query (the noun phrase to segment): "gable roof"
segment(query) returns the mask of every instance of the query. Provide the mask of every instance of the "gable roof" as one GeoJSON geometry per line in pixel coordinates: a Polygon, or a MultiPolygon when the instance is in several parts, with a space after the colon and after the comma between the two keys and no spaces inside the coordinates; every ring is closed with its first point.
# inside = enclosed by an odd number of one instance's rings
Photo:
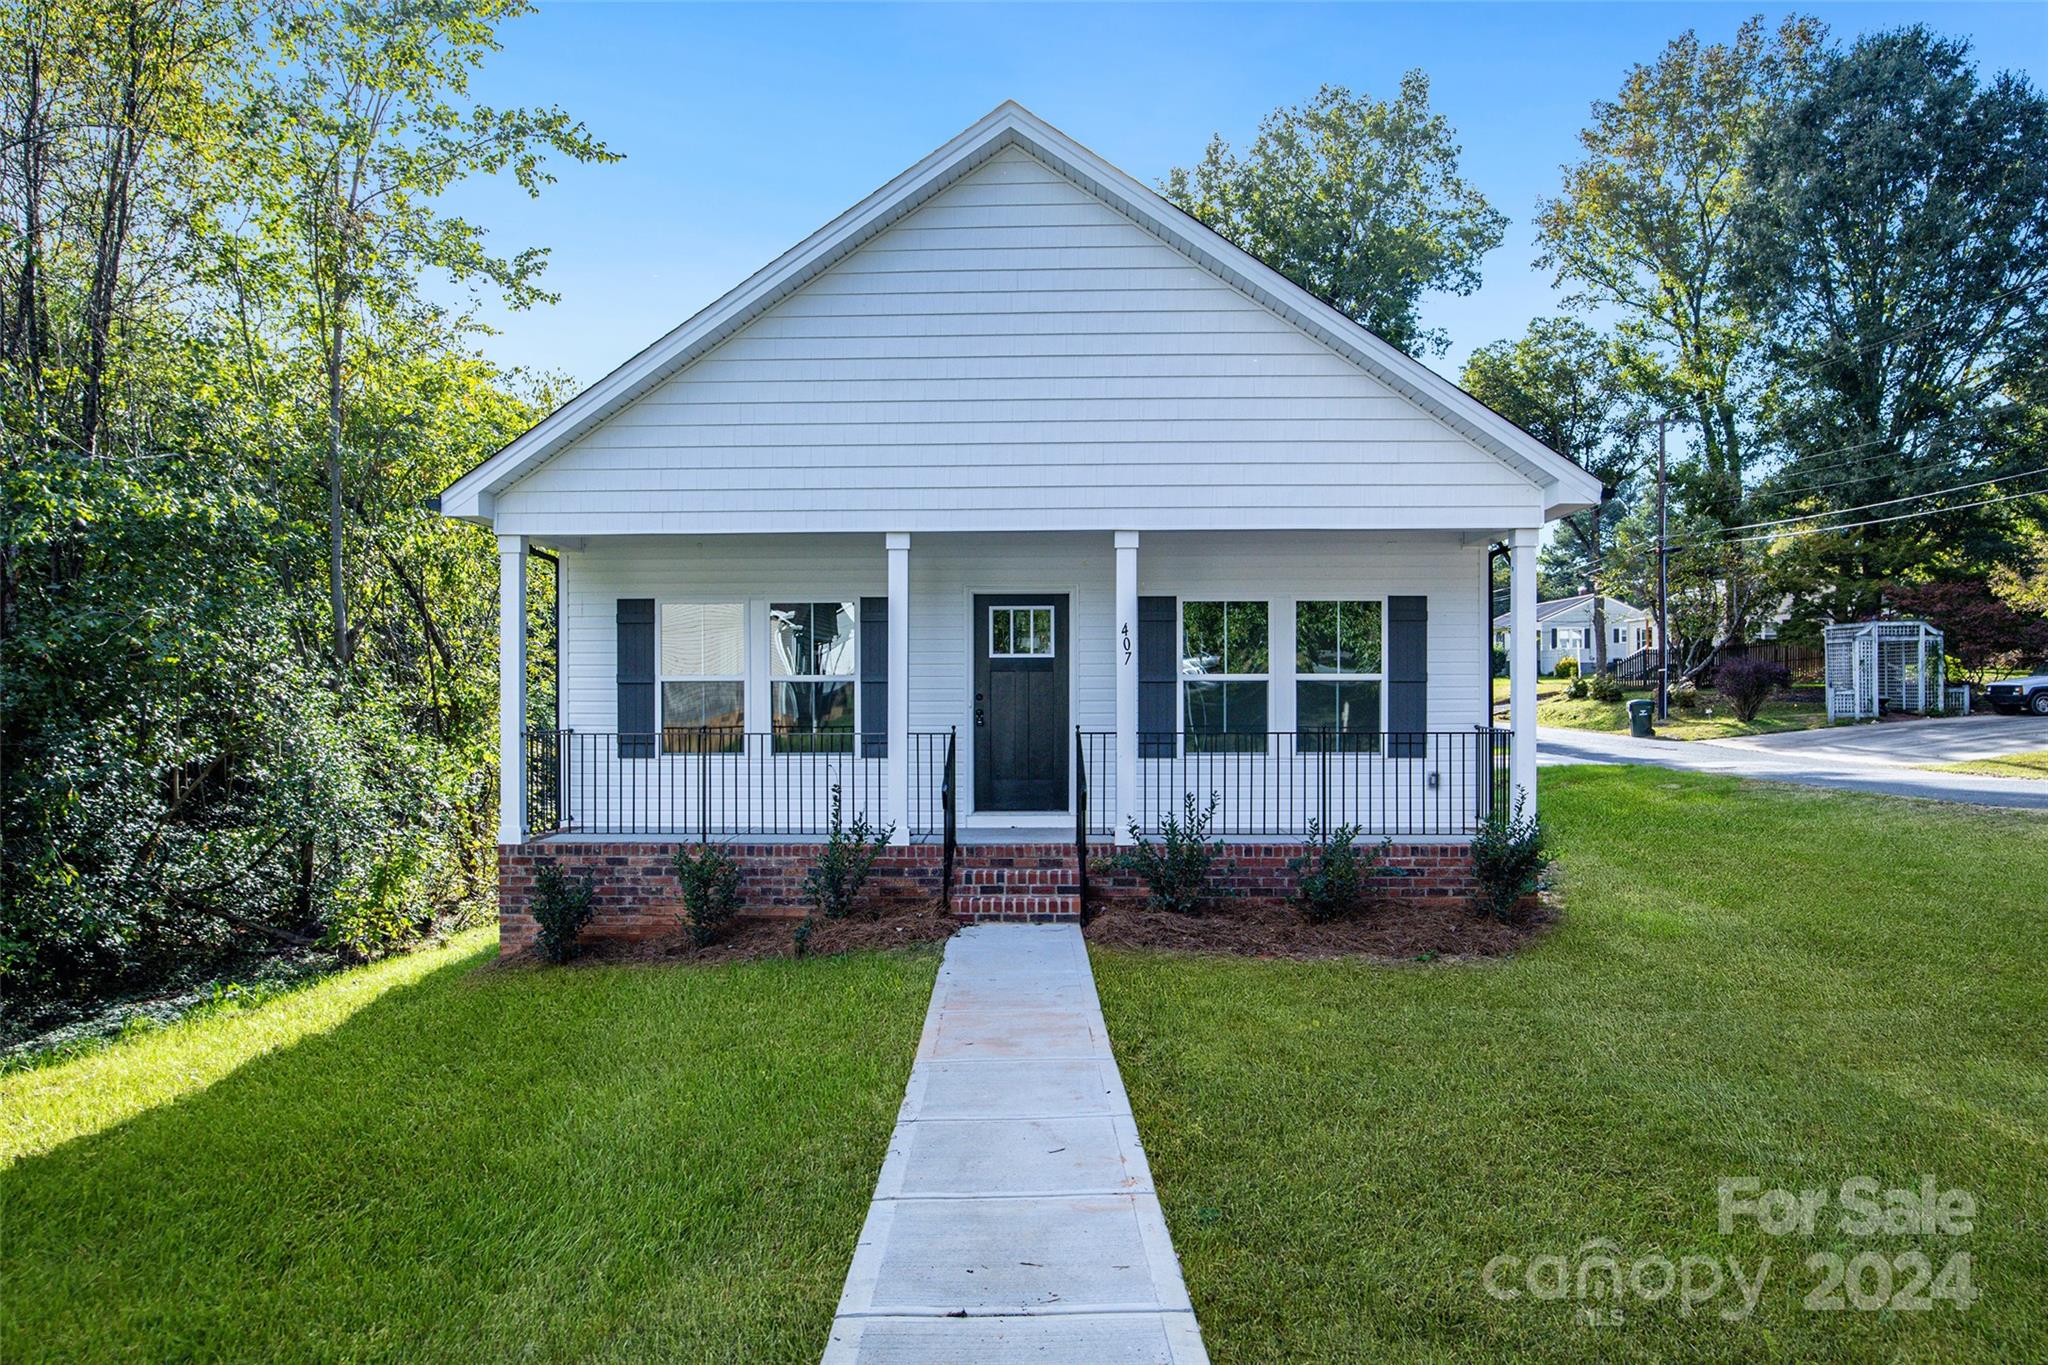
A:
{"type": "Polygon", "coordinates": [[[1540,488],[1550,518],[1592,505],[1600,494],[1597,480],[1455,385],[1199,223],[1141,183],[1012,101],[1004,104],[579,394],[449,486],[440,499],[444,515],[489,523],[495,496],[657,385],[685,368],[937,194],[1009,147],[1019,147],[1187,258],[1383,383],[1540,488]]]}
{"type": "MultiPolygon", "coordinates": [[[[1536,618],[1539,624],[1568,615],[1591,603],[1594,594],[1586,593],[1537,602],[1536,618]]],[[[1652,613],[1612,594],[1602,594],[1610,623],[1617,619],[1648,618],[1652,613]]],[[[1509,611],[1494,618],[1495,630],[1509,630],[1513,624],[1513,612],[1509,611]]]]}

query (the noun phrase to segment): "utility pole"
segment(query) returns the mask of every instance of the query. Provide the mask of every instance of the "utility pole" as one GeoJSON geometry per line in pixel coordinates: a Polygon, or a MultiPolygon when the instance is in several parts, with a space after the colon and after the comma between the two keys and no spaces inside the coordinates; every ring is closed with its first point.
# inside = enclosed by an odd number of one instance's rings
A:
{"type": "Polygon", "coordinates": [[[1669,719],[1668,561],[1668,513],[1666,451],[1667,416],[1660,415],[1658,419],[1657,470],[1658,508],[1658,566],[1657,627],[1659,662],[1656,714],[1660,722],[1669,719]]]}

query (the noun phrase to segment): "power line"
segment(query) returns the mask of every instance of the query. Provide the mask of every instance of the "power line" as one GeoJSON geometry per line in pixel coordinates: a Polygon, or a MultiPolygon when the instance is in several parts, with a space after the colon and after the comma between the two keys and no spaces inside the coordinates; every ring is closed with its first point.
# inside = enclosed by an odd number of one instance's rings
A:
{"type": "MultiPolygon", "coordinates": [[[[1780,497],[1811,493],[1867,482],[1882,475],[1885,471],[1870,470],[1838,480],[1813,484],[1785,486],[1760,485],[1746,492],[1751,495],[1767,493],[1780,497]]],[[[1909,468],[1912,473],[1929,473],[1940,471],[1954,473],[1967,472],[1950,467],[1966,461],[1975,461],[1981,458],[1980,452],[1970,452],[1925,464],[1914,464],[1909,468]]]]}
{"type": "Polygon", "coordinates": [[[1842,531],[1907,520],[1917,519],[2023,499],[2048,495],[2048,490],[2037,489],[1966,502],[1841,525],[1800,527],[1722,542],[1728,544],[1745,544],[1820,533],[1842,531]]]}
{"type": "Polygon", "coordinates": [[[1821,526],[1798,526],[1753,536],[1724,539],[1706,537],[1673,545],[1674,550],[1714,545],[1737,545],[1771,541],[1813,534],[1836,532],[1935,516],[2023,499],[2048,496],[2048,489],[2035,489],[1934,508],[1924,509],[1851,523],[1821,526]]]}
{"type": "Polygon", "coordinates": [[[1995,483],[2024,478],[2048,472],[2048,465],[2036,469],[2001,474],[1976,481],[1870,503],[1750,523],[1736,524],[1723,528],[1727,530],[1744,530],[1814,520],[1825,517],[1872,509],[1984,486],[1995,483]]]}

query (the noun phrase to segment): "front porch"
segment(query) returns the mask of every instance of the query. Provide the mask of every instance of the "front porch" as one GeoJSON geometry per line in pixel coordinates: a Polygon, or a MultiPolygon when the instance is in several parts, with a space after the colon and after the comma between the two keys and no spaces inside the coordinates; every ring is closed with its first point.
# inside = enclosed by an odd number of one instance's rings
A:
{"type": "MultiPolygon", "coordinates": [[[[937,880],[904,874],[925,895],[978,895],[952,868],[975,845],[1026,846],[1060,862],[1056,896],[1079,897],[1090,850],[1160,833],[1165,820],[1216,804],[1210,832],[1238,848],[1284,847],[1290,857],[1310,828],[1351,826],[1435,860],[1534,784],[1533,705],[1515,709],[1526,734],[1495,727],[1491,715],[1488,554],[1507,540],[1518,593],[1533,595],[1534,532],[996,533],[862,535],[565,538],[556,541],[558,713],[523,723],[525,632],[506,635],[503,851],[642,859],[646,849],[715,840],[759,854],[769,881],[830,829],[832,811],[888,829],[906,869],[935,857],[937,880]]],[[[527,539],[500,537],[505,619],[526,620],[527,539]]],[[[1272,866],[1243,876],[1240,889],[1271,888],[1272,866]]]]}

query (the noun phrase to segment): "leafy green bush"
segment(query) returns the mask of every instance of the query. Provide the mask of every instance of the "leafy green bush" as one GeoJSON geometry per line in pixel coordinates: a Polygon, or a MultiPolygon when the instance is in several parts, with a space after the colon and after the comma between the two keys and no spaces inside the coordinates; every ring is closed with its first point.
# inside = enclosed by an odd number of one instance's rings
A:
{"type": "Polygon", "coordinates": [[[1543,875],[1552,861],[1545,849],[1545,832],[1537,817],[1523,815],[1525,800],[1519,795],[1510,814],[1495,808],[1481,824],[1471,843],[1481,910],[1506,923],[1518,919],[1521,900],[1542,888],[1543,875]]]}
{"type": "Polygon", "coordinates": [[[1147,884],[1150,904],[1177,914],[1197,914],[1207,896],[1211,865],[1222,850],[1221,841],[1207,841],[1207,833],[1220,801],[1212,791],[1206,810],[1198,811],[1194,793],[1184,793],[1184,814],[1180,818],[1168,813],[1162,820],[1160,839],[1148,843],[1135,819],[1128,825],[1134,842],[1106,861],[1112,869],[1133,873],[1147,884]]]}
{"type": "Polygon", "coordinates": [[[1509,658],[1507,650],[1499,645],[1494,645],[1491,650],[1491,662],[1492,676],[1497,678],[1509,676],[1509,658]]]}
{"type": "Polygon", "coordinates": [[[1582,677],[1572,676],[1563,691],[1564,698],[1571,700],[1584,700],[1589,696],[1591,690],[1588,680],[1582,677]]]}
{"type": "Polygon", "coordinates": [[[1556,662],[1553,672],[1555,677],[1562,678],[1574,678],[1578,676],[1580,671],[1578,659],[1574,656],[1562,656],[1556,662]]]}
{"type": "Polygon", "coordinates": [[[535,890],[530,909],[538,929],[536,947],[543,957],[558,964],[569,961],[576,953],[578,936],[592,916],[593,882],[588,878],[568,878],[553,860],[542,860],[535,868],[535,890]]]}
{"type": "Polygon", "coordinates": [[[1357,906],[1365,878],[1391,848],[1391,839],[1384,838],[1377,846],[1361,847],[1357,842],[1362,826],[1345,823],[1325,833],[1319,820],[1309,820],[1304,852],[1288,863],[1298,877],[1297,899],[1305,918],[1312,923],[1329,922],[1351,913],[1357,906]]]}
{"type": "Polygon", "coordinates": [[[829,919],[844,918],[850,913],[876,859],[893,834],[894,824],[876,830],[863,812],[855,817],[851,827],[843,825],[841,788],[835,783],[831,789],[828,837],[816,864],[805,874],[804,893],[818,913],[829,919]]]}
{"type": "Polygon", "coordinates": [[[723,848],[705,845],[693,855],[688,848],[678,850],[674,860],[676,874],[682,887],[685,908],[684,925],[693,943],[700,948],[712,945],[727,931],[739,911],[741,876],[739,866],[723,848]]]}
{"type": "Polygon", "coordinates": [[[1623,689],[1619,679],[1611,673],[1596,673],[1589,681],[1591,699],[1605,703],[1615,703],[1623,700],[1623,689]]]}

